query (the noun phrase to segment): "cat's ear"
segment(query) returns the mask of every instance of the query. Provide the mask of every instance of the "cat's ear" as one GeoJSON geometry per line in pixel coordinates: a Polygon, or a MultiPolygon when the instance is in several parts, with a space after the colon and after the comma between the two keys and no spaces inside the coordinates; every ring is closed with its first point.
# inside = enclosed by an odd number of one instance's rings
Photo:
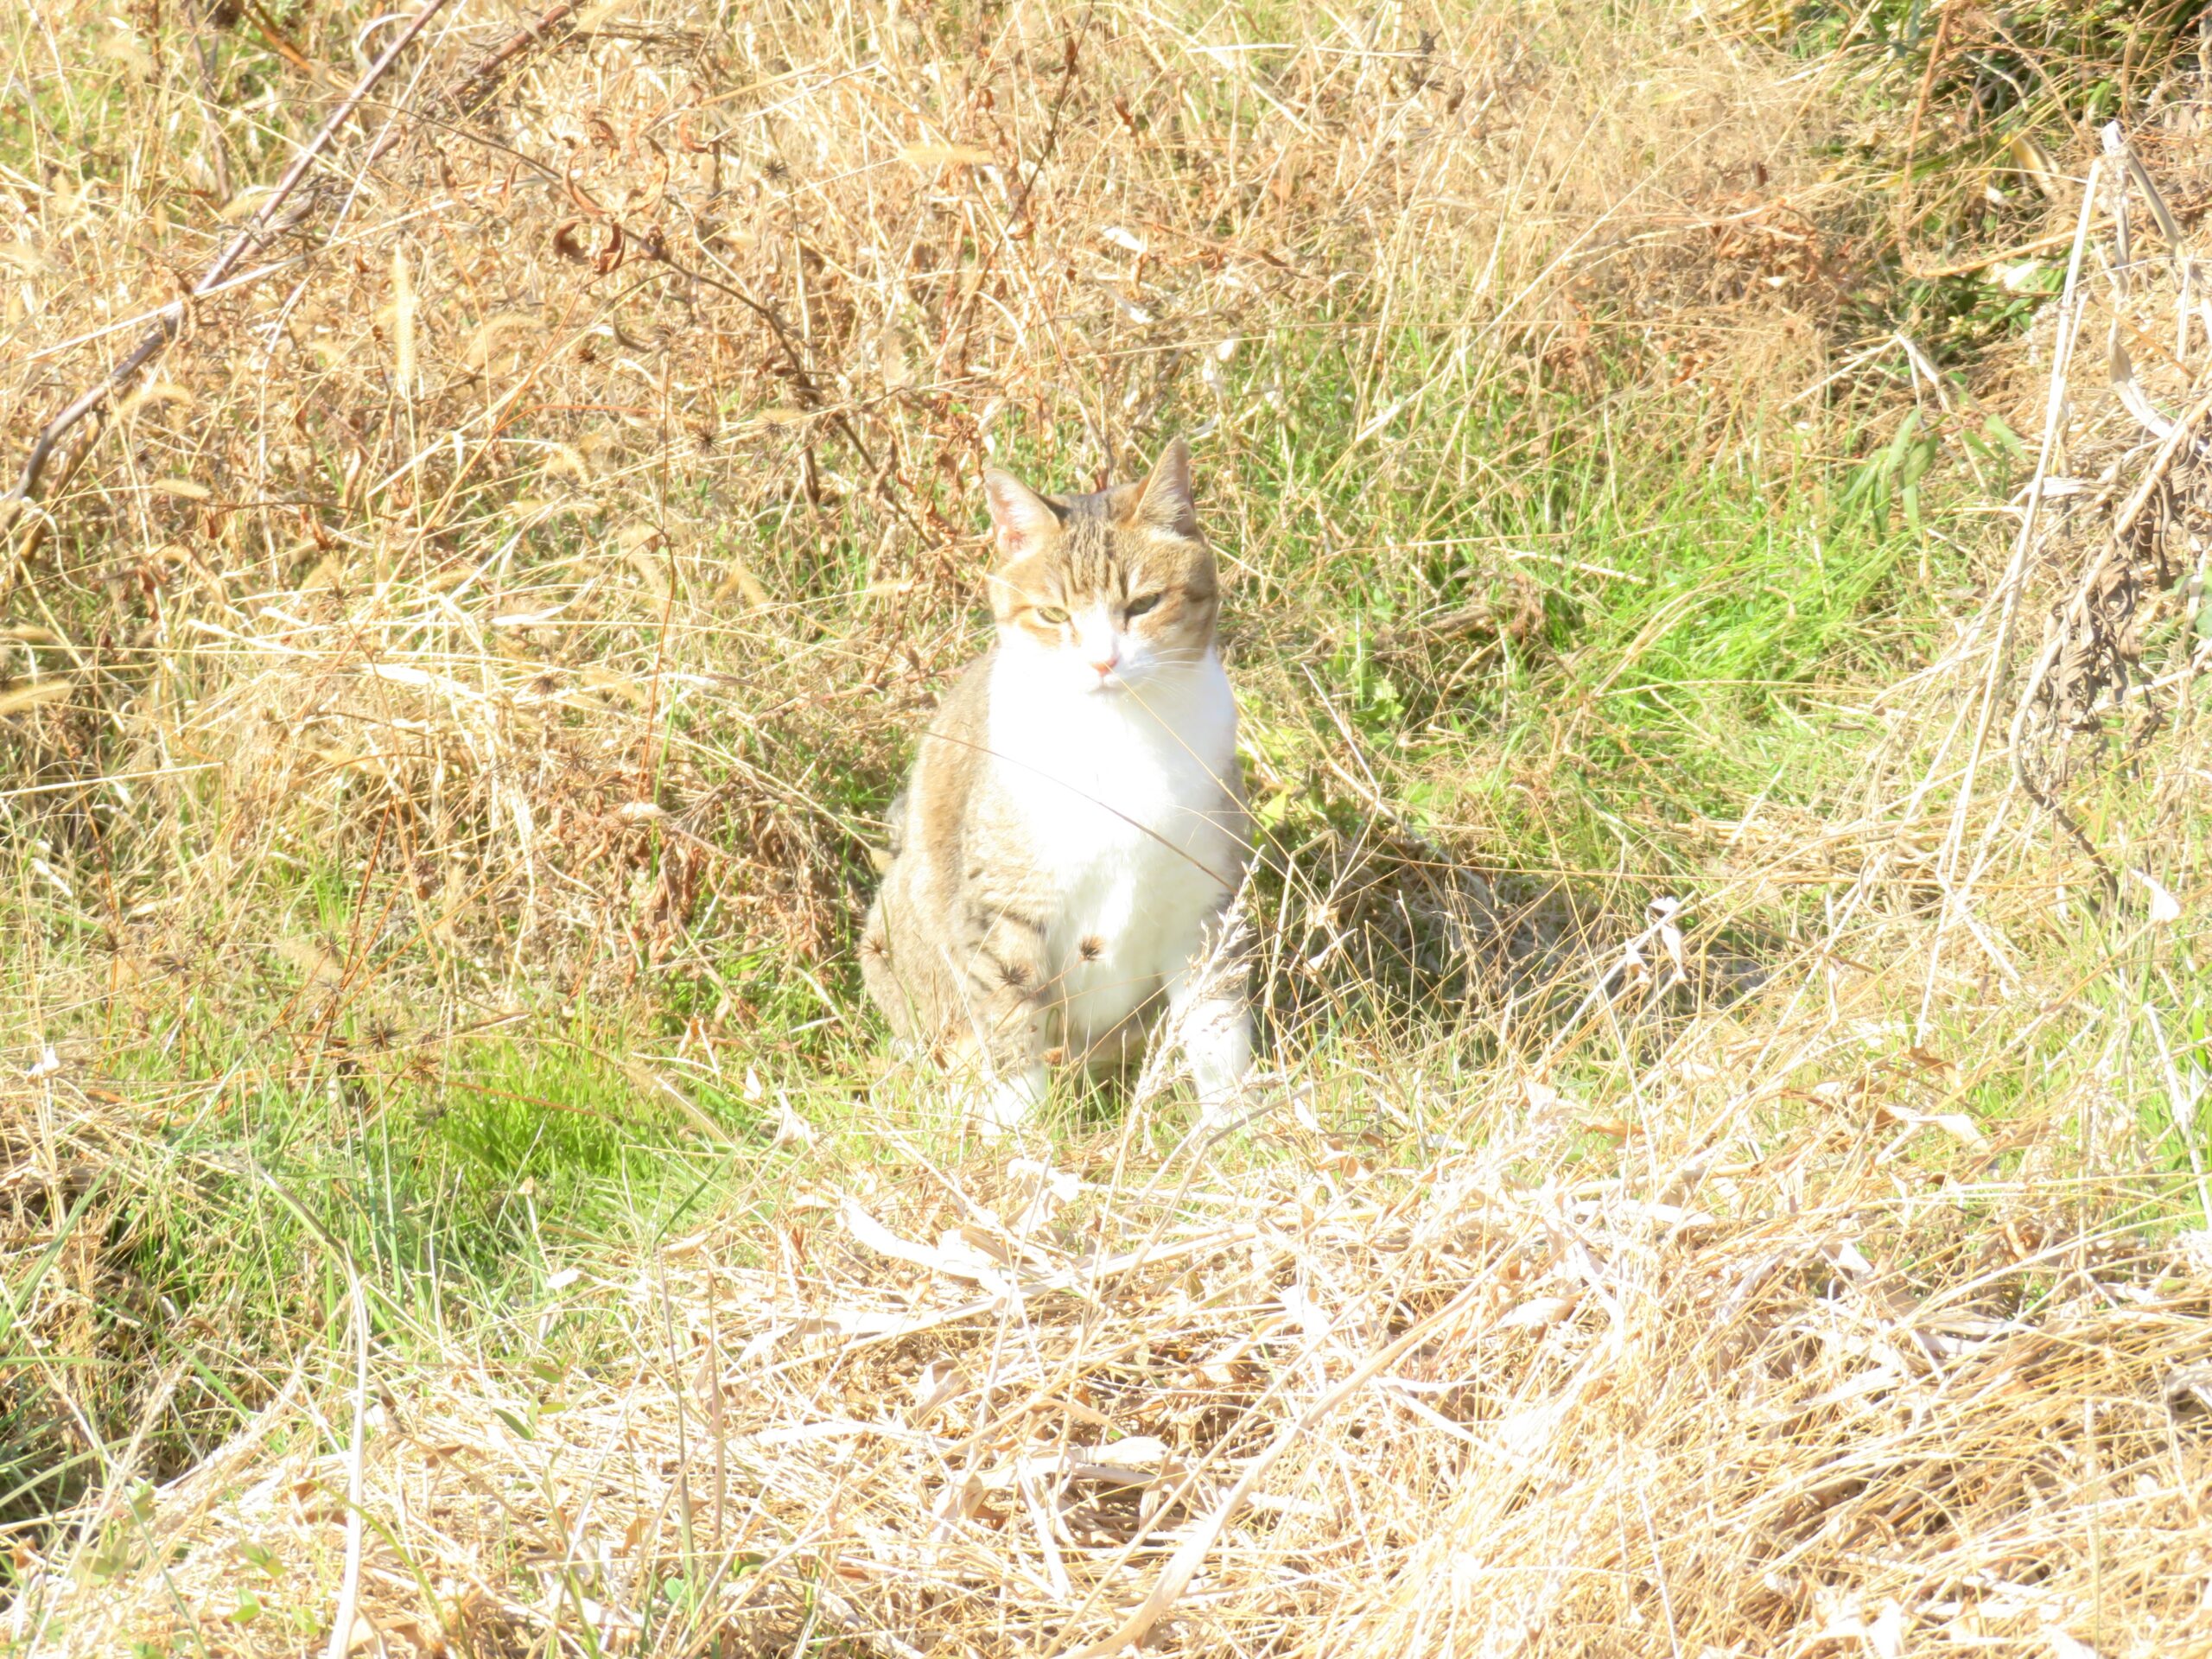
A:
{"type": "Polygon", "coordinates": [[[1004,471],[991,467],[983,473],[982,480],[1000,554],[1009,562],[1038,552],[1060,527],[1062,515],[1053,504],[1004,471]]]}
{"type": "Polygon", "coordinates": [[[1179,435],[1166,447],[1143,484],[1132,516],[1137,522],[1163,531],[1190,539],[1200,537],[1191,478],[1189,449],[1184,439],[1179,435]]]}

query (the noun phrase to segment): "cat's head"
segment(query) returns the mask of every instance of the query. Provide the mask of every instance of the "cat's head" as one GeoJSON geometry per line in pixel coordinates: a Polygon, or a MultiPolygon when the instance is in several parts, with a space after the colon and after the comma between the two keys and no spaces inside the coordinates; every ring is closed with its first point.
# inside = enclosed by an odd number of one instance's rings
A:
{"type": "Polygon", "coordinates": [[[1147,479],[1088,495],[1045,498],[1001,470],[986,470],[983,480],[1001,561],[989,582],[1001,654],[1027,660],[1047,683],[1079,694],[1135,693],[1204,662],[1214,639],[1219,600],[1216,563],[1198,529],[1192,499],[1188,448],[1179,437],[1169,445],[1147,479]]]}

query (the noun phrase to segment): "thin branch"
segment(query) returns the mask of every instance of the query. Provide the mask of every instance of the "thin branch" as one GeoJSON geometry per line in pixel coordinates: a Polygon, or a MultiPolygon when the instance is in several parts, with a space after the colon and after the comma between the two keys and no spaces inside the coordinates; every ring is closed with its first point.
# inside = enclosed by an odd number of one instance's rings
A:
{"type": "MultiPolygon", "coordinates": [[[[10,529],[25,507],[35,502],[39,484],[56,450],[74,429],[109,402],[178,336],[192,303],[218,290],[242,262],[298,223],[302,214],[285,215],[284,206],[385,75],[451,0],[424,0],[423,6],[359,79],[295,160],[249,223],[195,283],[189,294],[165,307],[134,347],[105,378],[82,393],[46,423],[33,445],[16,488],[0,499],[0,533],[10,529]]],[[[577,10],[581,0],[561,0],[476,62],[453,89],[430,102],[429,110],[464,114],[480,105],[513,60],[533,44],[545,40],[577,10]]],[[[372,165],[396,144],[408,127],[395,122],[370,149],[363,165],[372,165]]]]}
{"type": "Polygon", "coordinates": [[[261,248],[289,224],[281,218],[285,204],[360,104],[449,0],[426,0],[420,10],[362,76],[298,156],[248,225],[218,257],[188,296],[165,307],[155,323],[109,375],[78,397],[47,424],[34,444],[17,486],[0,504],[0,531],[10,527],[24,505],[34,499],[38,483],[54,450],[77,425],[97,410],[171,343],[181,329],[190,303],[216,288],[245,257],[261,248]]]}

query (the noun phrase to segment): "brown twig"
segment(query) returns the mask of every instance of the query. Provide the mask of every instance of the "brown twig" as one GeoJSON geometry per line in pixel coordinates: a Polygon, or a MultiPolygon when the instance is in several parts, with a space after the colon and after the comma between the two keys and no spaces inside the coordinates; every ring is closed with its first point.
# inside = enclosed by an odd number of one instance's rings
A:
{"type": "Polygon", "coordinates": [[[2175,423],[2114,520],[2098,556],[2089,562],[2069,601],[2054,616],[2046,639],[2028,672],[2011,722],[2009,743],[2015,778],[2025,792],[2056,821],[2094,864],[2107,893],[2118,893],[2118,878],[2061,802],[2030,772],[2025,733],[2028,720],[2071,631],[2088,617],[2092,593],[2115,556],[2122,553],[2136,523],[2212,410],[2212,396],[2202,399],[2175,423]]]}
{"type": "Polygon", "coordinates": [[[1908,246],[1912,194],[1912,174],[1926,105],[1942,60],[1956,8],[1947,5],[1937,20],[1928,60],[1914,103],[1899,179],[1894,235],[1900,257],[1910,270],[1911,263],[1908,246]]]}
{"type": "Polygon", "coordinates": [[[338,84],[334,73],[317,64],[290,39],[265,8],[251,0],[248,0],[245,10],[271,48],[295,71],[312,80],[338,84]]]}
{"type": "Polygon", "coordinates": [[[29,503],[54,452],[76,426],[96,411],[172,342],[181,331],[191,302],[216,289],[243,259],[265,245],[283,227],[282,209],[361,103],[449,0],[428,0],[355,85],[297,156],[246,227],[232,241],[195,284],[189,296],[172,302],[109,375],[78,397],[46,424],[35,442],[16,487],[0,501],[0,531],[8,529],[29,503]]]}
{"type": "MultiPolygon", "coordinates": [[[[2072,245],[2076,232],[2069,230],[2041,236],[1947,265],[1913,271],[1916,280],[1927,281],[1968,274],[2011,259],[2029,257],[2072,245]]],[[[2093,229],[2102,229],[2109,220],[2101,217],[2093,222],[2093,229]]]]}
{"type": "Polygon", "coordinates": [[[452,110],[465,115],[473,110],[495,86],[506,67],[532,45],[543,42],[580,9],[581,0],[561,0],[530,22],[514,31],[501,45],[479,60],[454,90],[430,107],[438,111],[452,110]]]}
{"type": "MultiPolygon", "coordinates": [[[[68,404],[41,429],[15,490],[0,499],[0,531],[6,531],[29,503],[54,452],[72,430],[102,407],[173,341],[181,330],[191,303],[219,288],[240,263],[297,220],[283,218],[282,209],[333,141],[401,55],[448,4],[448,0],[428,0],[375,62],[366,70],[294,162],[245,229],[226,247],[185,297],[165,308],[137,343],[106,377],[68,404]]],[[[465,113],[477,106],[512,62],[532,44],[542,41],[577,10],[579,0],[561,0],[477,61],[453,90],[427,105],[426,111],[465,113]]],[[[364,159],[371,166],[394,146],[408,128],[397,121],[387,127],[364,159]]]]}
{"type": "Polygon", "coordinates": [[[204,5],[194,9],[192,44],[201,99],[199,113],[207,146],[210,168],[219,195],[226,202],[235,194],[226,143],[214,112],[219,103],[213,55],[207,39],[216,29],[204,5]]]}

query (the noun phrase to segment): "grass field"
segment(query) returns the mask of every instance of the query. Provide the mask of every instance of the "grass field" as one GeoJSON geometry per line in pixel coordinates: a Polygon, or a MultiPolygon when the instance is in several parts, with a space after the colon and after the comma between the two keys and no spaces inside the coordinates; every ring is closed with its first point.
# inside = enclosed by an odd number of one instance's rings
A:
{"type": "Polygon", "coordinates": [[[47,1655],[1736,1654],[2212,1654],[2212,1255],[2205,1140],[2209,494],[2196,448],[2212,332],[2196,230],[2212,100],[2195,8],[1604,4],[1200,8],[622,0],[543,14],[453,0],[339,128],[299,191],[267,193],[410,14],[346,4],[35,4],[0,15],[0,416],[8,465],[240,235],[245,256],[0,517],[0,1649],[47,1655]],[[943,1080],[893,1058],[860,991],[853,942],[913,731],[986,634],[982,467],[1071,489],[1135,473],[1181,432],[1229,583],[1225,629],[1262,857],[1247,895],[1269,1082],[1234,1132],[1209,1135],[1173,1090],[1065,1091],[1012,1147],[963,1139],[943,1080]]]}

